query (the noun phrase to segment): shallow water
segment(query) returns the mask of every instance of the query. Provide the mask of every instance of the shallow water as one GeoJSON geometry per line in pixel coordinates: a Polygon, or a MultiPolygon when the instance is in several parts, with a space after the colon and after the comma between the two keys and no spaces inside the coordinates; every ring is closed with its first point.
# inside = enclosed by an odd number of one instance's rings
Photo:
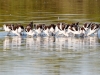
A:
{"type": "Polygon", "coordinates": [[[28,37],[24,36],[20,37],[12,35],[10,36],[6,36],[7,32],[2,31],[2,25],[6,23],[20,23],[25,26],[30,22],[32,21],[37,24],[39,23],[43,23],[47,25],[54,23],[55,24],[59,22],[71,23],[75,22],[79,22],[80,26],[87,22],[89,23],[91,22],[100,24],[100,0],[38,0],[15,0],[17,1],[11,0],[0,0],[0,75],[100,75],[100,31],[99,29],[98,36],[94,36],[82,38],[68,37],[55,37],[57,38],[51,37],[28,37]]]}
{"type": "Polygon", "coordinates": [[[12,35],[7,37],[5,32],[0,32],[0,34],[3,34],[1,38],[0,39],[0,75],[20,75],[34,75],[32,74],[41,75],[56,75],[60,74],[61,75],[99,75],[100,73],[100,55],[99,57],[100,51],[100,41],[99,36],[94,36],[82,38],[68,37],[30,37],[22,36],[20,37],[12,35]]]}

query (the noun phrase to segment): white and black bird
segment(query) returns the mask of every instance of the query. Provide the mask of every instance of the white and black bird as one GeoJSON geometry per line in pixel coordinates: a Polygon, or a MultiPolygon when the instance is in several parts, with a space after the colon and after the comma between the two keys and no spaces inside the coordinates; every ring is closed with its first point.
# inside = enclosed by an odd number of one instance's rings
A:
{"type": "Polygon", "coordinates": [[[12,25],[10,24],[5,24],[4,23],[3,28],[7,33],[7,37],[11,32],[12,28],[12,25]]]}
{"type": "Polygon", "coordinates": [[[100,25],[98,24],[92,24],[92,25],[88,31],[87,36],[89,36],[95,33],[97,33],[100,28],[100,25]]]}

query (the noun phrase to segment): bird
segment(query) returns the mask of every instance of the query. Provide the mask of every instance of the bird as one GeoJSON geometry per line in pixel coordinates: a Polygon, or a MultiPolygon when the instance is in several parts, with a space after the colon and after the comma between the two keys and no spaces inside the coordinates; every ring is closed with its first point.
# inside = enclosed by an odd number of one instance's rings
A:
{"type": "Polygon", "coordinates": [[[78,24],[78,22],[75,26],[75,23],[73,26],[73,24],[69,26],[69,29],[70,33],[74,34],[74,36],[77,36],[81,37],[85,36],[86,32],[85,28],[84,27],[80,27],[78,24]]]}
{"type": "Polygon", "coordinates": [[[67,32],[66,34],[67,25],[64,23],[58,23],[56,26],[55,31],[57,36],[61,35],[69,37],[68,36],[67,32]]]}
{"type": "Polygon", "coordinates": [[[92,25],[89,30],[87,34],[87,36],[89,36],[95,33],[99,30],[100,26],[99,24],[92,24],[92,25]]]}
{"type": "Polygon", "coordinates": [[[34,28],[36,28],[34,30],[37,36],[42,36],[43,29],[45,25],[46,24],[34,24],[34,28]]]}
{"type": "Polygon", "coordinates": [[[93,23],[92,22],[90,23],[86,23],[82,26],[85,30],[87,32],[89,30],[93,23]]]}
{"type": "Polygon", "coordinates": [[[23,35],[24,31],[24,26],[20,24],[17,24],[18,33],[21,35],[23,35]]]}
{"type": "Polygon", "coordinates": [[[42,36],[49,36],[49,26],[45,25],[43,28],[41,35],[42,33],[42,36]]]}
{"type": "Polygon", "coordinates": [[[55,36],[55,31],[56,25],[54,24],[50,24],[48,27],[49,31],[49,35],[54,36],[55,36]]]}
{"type": "Polygon", "coordinates": [[[86,31],[84,27],[80,27],[80,37],[85,37],[86,35],[86,31]]]}
{"type": "Polygon", "coordinates": [[[12,28],[12,25],[10,24],[5,24],[4,23],[3,28],[7,33],[7,37],[11,32],[12,28]]]}
{"type": "Polygon", "coordinates": [[[30,22],[26,27],[26,28],[30,28],[33,29],[33,22],[30,22]]]}
{"type": "Polygon", "coordinates": [[[33,22],[30,22],[25,28],[25,29],[27,36],[34,36],[35,34],[34,30],[33,29],[33,22]]]}
{"type": "Polygon", "coordinates": [[[27,36],[34,36],[35,34],[35,33],[32,28],[27,28],[25,29],[27,36]]]}
{"type": "Polygon", "coordinates": [[[24,27],[20,24],[4,24],[3,27],[6,32],[8,32],[7,35],[7,36],[11,33],[12,33],[19,36],[22,35],[23,30],[24,32],[24,27]]]}
{"type": "Polygon", "coordinates": [[[26,34],[32,36],[36,36],[41,35],[42,32],[45,25],[43,24],[33,24],[33,22],[30,22],[25,28],[26,34]]]}
{"type": "Polygon", "coordinates": [[[22,35],[19,33],[18,32],[18,28],[17,23],[15,26],[13,23],[12,28],[11,32],[15,35],[20,36],[22,35]]]}

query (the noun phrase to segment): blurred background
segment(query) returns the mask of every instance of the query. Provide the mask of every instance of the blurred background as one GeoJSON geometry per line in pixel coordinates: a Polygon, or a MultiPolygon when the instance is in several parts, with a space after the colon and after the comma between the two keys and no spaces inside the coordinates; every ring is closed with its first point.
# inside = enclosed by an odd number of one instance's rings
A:
{"type": "Polygon", "coordinates": [[[48,25],[52,23],[62,22],[69,23],[76,22],[80,22],[80,24],[82,24],[86,22],[94,22],[99,23],[100,21],[100,0],[0,0],[0,26],[1,26],[6,23],[22,23],[24,25],[28,24],[31,20],[32,21],[35,23],[44,23],[48,25]]]}

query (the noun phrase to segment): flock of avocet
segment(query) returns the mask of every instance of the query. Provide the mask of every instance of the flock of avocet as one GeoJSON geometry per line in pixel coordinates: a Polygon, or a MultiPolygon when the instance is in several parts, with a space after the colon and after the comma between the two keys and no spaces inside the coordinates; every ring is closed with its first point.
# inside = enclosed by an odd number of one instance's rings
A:
{"type": "Polygon", "coordinates": [[[19,24],[4,24],[3,27],[6,32],[9,32],[7,34],[8,36],[11,32],[12,33],[18,36],[22,36],[23,34],[23,33],[27,35],[28,36],[33,36],[31,37],[36,36],[58,36],[62,35],[68,37],[70,37],[70,35],[84,37],[85,36],[89,36],[95,33],[97,33],[100,28],[100,24],[92,23],[86,23],[82,25],[84,26],[79,26],[79,22],[70,24],[60,23],[48,25],[42,24],[33,24],[33,22],[30,22],[25,28],[23,25],[19,24]]]}

